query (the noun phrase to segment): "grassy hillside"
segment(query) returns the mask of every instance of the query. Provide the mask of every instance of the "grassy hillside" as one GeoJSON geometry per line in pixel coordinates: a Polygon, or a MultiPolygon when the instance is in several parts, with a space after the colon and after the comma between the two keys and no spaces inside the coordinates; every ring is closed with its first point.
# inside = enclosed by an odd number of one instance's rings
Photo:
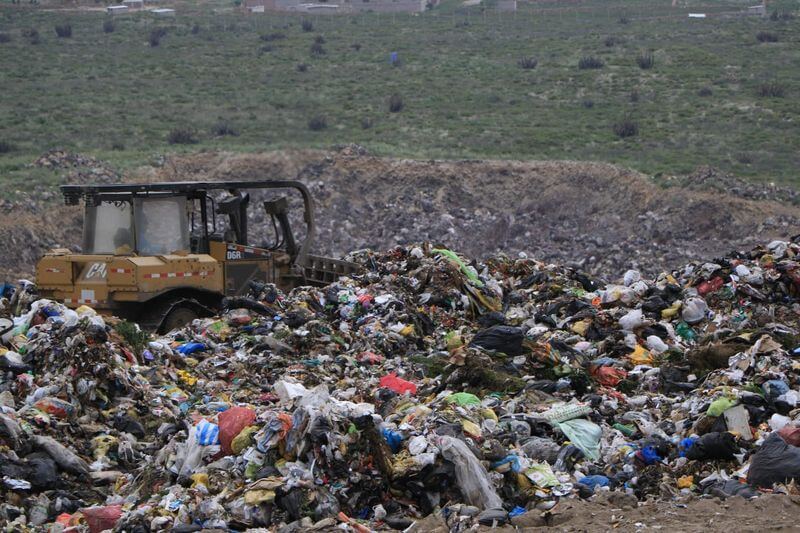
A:
{"type": "MultiPolygon", "coordinates": [[[[245,15],[220,2],[203,9],[179,3],[175,20],[157,20],[145,12],[109,18],[101,11],[51,10],[3,1],[0,8],[0,50],[0,174],[7,183],[27,183],[31,171],[25,166],[39,153],[56,146],[93,154],[124,166],[141,162],[168,151],[207,149],[246,150],[285,147],[321,147],[356,141],[376,153],[412,157],[462,158],[469,157],[600,160],[627,165],[649,173],[683,173],[705,163],[758,179],[792,183],[799,163],[800,19],[713,16],[755,3],[751,1],[684,1],[675,9],[669,0],[597,0],[580,2],[520,2],[517,13],[501,13],[479,6],[467,8],[454,1],[423,15],[362,14],[357,16],[245,15]],[[195,144],[168,144],[172,130],[187,130],[195,144]],[[580,59],[591,56],[601,61],[602,68],[579,69],[580,59]],[[57,37],[55,25],[70,25],[72,37],[57,37]],[[706,20],[688,20],[688,12],[709,12],[706,20]],[[652,56],[652,69],[638,66],[639,56],[652,56]],[[398,113],[388,109],[393,94],[402,100],[398,113]],[[535,69],[518,66],[521,58],[535,58],[535,69]],[[400,66],[389,65],[390,52],[399,52],[400,66]],[[150,41],[154,32],[164,34],[153,47],[150,41]],[[314,24],[310,32],[301,28],[303,19],[314,24]]],[[[783,0],[770,7],[785,12],[796,3],[783,0]]]]}

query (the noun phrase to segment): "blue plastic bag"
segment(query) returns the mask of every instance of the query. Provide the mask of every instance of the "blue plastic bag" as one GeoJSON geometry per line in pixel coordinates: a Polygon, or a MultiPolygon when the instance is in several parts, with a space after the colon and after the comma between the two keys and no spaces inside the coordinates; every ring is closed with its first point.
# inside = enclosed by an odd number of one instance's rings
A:
{"type": "Polygon", "coordinates": [[[214,445],[219,445],[219,427],[215,424],[210,423],[203,418],[197,425],[195,431],[195,436],[197,443],[203,446],[214,445]]]}
{"type": "Polygon", "coordinates": [[[401,449],[401,444],[404,437],[399,433],[386,428],[382,432],[382,433],[388,444],[393,453],[398,453],[401,449]]]}
{"type": "Polygon", "coordinates": [[[207,350],[206,344],[195,342],[189,342],[191,343],[186,343],[178,347],[177,351],[183,355],[187,355],[198,352],[207,350]]]}
{"type": "Polygon", "coordinates": [[[578,483],[586,486],[593,490],[594,490],[598,487],[605,487],[609,486],[610,481],[608,477],[601,475],[591,475],[581,478],[578,483]]]}

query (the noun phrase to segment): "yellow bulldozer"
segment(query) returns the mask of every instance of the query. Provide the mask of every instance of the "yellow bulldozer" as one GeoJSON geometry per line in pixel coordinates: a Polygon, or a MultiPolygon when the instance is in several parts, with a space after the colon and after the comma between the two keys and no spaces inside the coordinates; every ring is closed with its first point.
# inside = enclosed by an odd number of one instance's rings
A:
{"type": "Polygon", "coordinates": [[[40,296],[62,302],[69,307],[89,306],[103,313],[110,313],[139,323],[142,327],[161,332],[171,330],[199,317],[210,316],[219,311],[225,297],[242,297],[254,283],[273,283],[284,292],[303,285],[323,286],[359,270],[358,264],[310,254],[315,229],[313,203],[309,190],[299,181],[270,180],[266,181],[180,182],[131,184],[63,185],[61,189],[67,205],[85,204],[82,254],[65,249],[56,249],[46,253],[36,266],[36,282],[40,296]],[[251,242],[248,230],[249,190],[278,189],[262,206],[271,221],[274,234],[251,242]],[[285,192],[299,193],[303,203],[304,236],[295,236],[288,216],[290,201],[285,192]]]}

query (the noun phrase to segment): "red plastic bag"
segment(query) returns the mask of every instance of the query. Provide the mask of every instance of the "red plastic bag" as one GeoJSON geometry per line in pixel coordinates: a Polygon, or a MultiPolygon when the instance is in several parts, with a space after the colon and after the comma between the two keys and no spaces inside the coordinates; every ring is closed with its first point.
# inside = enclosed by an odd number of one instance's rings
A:
{"type": "Polygon", "coordinates": [[[256,413],[252,409],[235,406],[218,414],[219,438],[223,455],[228,455],[232,454],[231,444],[234,438],[246,427],[252,424],[256,417],[256,413]]]}
{"type": "Polygon", "coordinates": [[[81,514],[83,515],[89,528],[90,533],[99,533],[106,530],[113,529],[120,518],[122,514],[122,505],[110,505],[108,506],[103,506],[84,508],[80,509],[81,514]]]}
{"type": "Polygon", "coordinates": [[[403,394],[408,391],[412,394],[416,394],[417,390],[417,386],[413,383],[397,377],[395,373],[390,373],[380,379],[380,386],[391,390],[399,394],[403,394]]]}
{"type": "Polygon", "coordinates": [[[795,446],[800,447],[800,427],[795,426],[791,425],[787,425],[780,429],[778,433],[783,439],[786,443],[795,446]]]}
{"type": "Polygon", "coordinates": [[[697,287],[698,293],[702,296],[715,292],[722,288],[724,284],[724,280],[720,277],[716,277],[708,281],[705,281],[697,287]]]}
{"type": "Polygon", "coordinates": [[[607,366],[599,366],[592,370],[591,373],[595,380],[600,384],[606,386],[615,387],[621,381],[627,377],[627,372],[623,369],[607,366]]]}
{"type": "Polygon", "coordinates": [[[384,357],[371,351],[364,351],[357,355],[356,358],[357,361],[363,364],[368,364],[370,365],[375,364],[379,364],[384,361],[384,357]]]}

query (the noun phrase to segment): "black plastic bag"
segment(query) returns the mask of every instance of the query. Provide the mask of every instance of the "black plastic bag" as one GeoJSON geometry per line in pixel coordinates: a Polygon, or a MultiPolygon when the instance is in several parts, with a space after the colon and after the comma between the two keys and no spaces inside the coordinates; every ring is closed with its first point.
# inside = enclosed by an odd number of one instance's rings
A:
{"type": "Polygon", "coordinates": [[[512,357],[522,353],[522,344],[524,337],[522,328],[500,325],[496,325],[478,332],[471,341],[470,346],[482,348],[489,351],[501,352],[512,357]]]}
{"type": "Polygon", "coordinates": [[[734,435],[728,432],[712,432],[701,436],[686,452],[686,457],[691,460],[722,460],[733,459],[738,449],[734,435]]]}
{"type": "Polygon", "coordinates": [[[800,481],[800,448],[787,444],[778,433],[772,433],[764,442],[752,459],[748,474],[747,483],[759,487],[770,487],[776,483],[781,483],[792,479],[800,481]]]}

